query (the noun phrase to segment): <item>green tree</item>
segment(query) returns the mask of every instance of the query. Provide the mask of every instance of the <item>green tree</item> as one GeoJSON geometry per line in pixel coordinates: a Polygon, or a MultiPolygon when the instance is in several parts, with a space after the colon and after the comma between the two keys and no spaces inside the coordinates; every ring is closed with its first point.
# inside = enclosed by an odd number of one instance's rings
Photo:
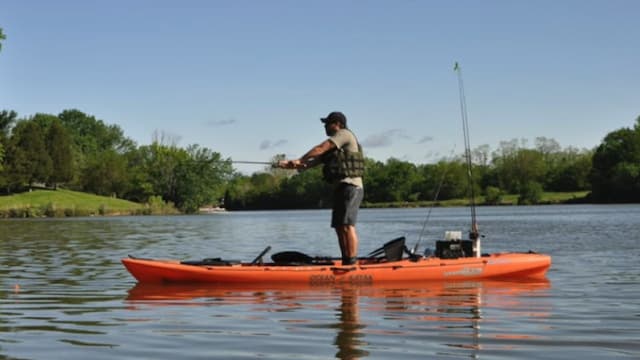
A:
{"type": "Polygon", "coordinates": [[[52,171],[52,161],[46,150],[46,147],[42,130],[38,124],[34,121],[25,120],[18,122],[12,133],[9,143],[8,160],[9,180],[10,186],[17,189],[26,184],[30,187],[37,183],[43,183],[47,181],[52,171]]]}
{"type": "MultiPolygon", "coordinates": [[[[480,194],[477,178],[480,175],[472,170],[472,173],[474,177],[470,182],[466,161],[460,157],[457,161],[443,162],[441,166],[443,166],[442,170],[444,175],[444,180],[441,191],[441,199],[471,198],[471,186],[474,186],[474,194],[480,194]]],[[[474,168],[472,164],[472,169],[474,168]]]]}
{"type": "MultiPolygon", "coordinates": [[[[240,174],[236,174],[231,180],[228,185],[225,193],[224,202],[226,208],[232,210],[271,209],[273,205],[278,187],[277,179],[273,174],[266,172],[259,172],[248,176],[240,174]]],[[[278,199],[278,203],[282,203],[282,199],[278,199]]]]}
{"type": "Polygon", "coordinates": [[[519,192],[518,203],[520,205],[531,205],[539,203],[543,193],[543,189],[541,184],[535,181],[529,181],[522,184],[519,192]]]}
{"type": "Polygon", "coordinates": [[[365,190],[364,201],[369,202],[379,202],[386,201],[387,196],[385,182],[385,167],[384,163],[369,158],[365,158],[365,176],[363,177],[363,181],[365,190]]]}
{"type": "Polygon", "coordinates": [[[69,133],[72,145],[72,156],[74,163],[74,174],[76,174],[73,183],[82,190],[88,192],[99,193],[104,190],[88,188],[89,184],[95,184],[94,180],[82,178],[86,176],[92,177],[91,168],[100,161],[100,158],[104,152],[107,156],[113,156],[109,154],[112,150],[121,155],[135,150],[135,143],[126,137],[120,127],[116,125],[107,125],[101,120],[99,120],[78,110],[73,109],[69,110],[65,110],[57,116],[64,127],[69,133]]]}
{"type": "Polygon", "coordinates": [[[173,203],[181,210],[187,212],[193,212],[203,205],[216,203],[224,196],[224,186],[231,176],[232,168],[229,160],[223,160],[220,154],[194,144],[185,149],[179,148],[175,144],[167,145],[156,141],[148,146],[140,147],[135,155],[130,157],[130,168],[134,165],[141,168],[142,172],[134,172],[132,181],[133,187],[129,193],[141,200],[154,195],[160,195],[164,201],[173,203]]]}
{"type": "Polygon", "coordinates": [[[609,133],[595,151],[592,162],[592,170],[590,176],[592,187],[592,196],[595,201],[602,202],[640,202],[640,115],[633,129],[623,128],[609,133]]]}
{"type": "Polygon", "coordinates": [[[173,145],[169,146],[154,142],[149,148],[149,157],[145,166],[146,172],[152,185],[154,195],[161,195],[164,200],[172,202],[178,206],[177,200],[177,186],[178,180],[176,170],[180,163],[186,160],[189,157],[186,151],[173,145]]]}
{"type": "Polygon", "coordinates": [[[101,155],[90,158],[86,164],[82,178],[83,189],[87,189],[96,194],[105,196],[122,197],[126,192],[129,185],[128,169],[125,156],[112,149],[102,152],[101,155]]]}
{"type": "Polygon", "coordinates": [[[485,189],[484,193],[485,197],[485,204],[490,205],[498,205],[502,202],[503,196],[504,195],[502,190],[496,187],[492,186],[487,186],[485,189]]]}
{"type": "Polygon", "coordinates": [[[0,138],[6,139],[9,137],[11,129],[17,120],[17,114],[15,111],[4,110],[0,112],[0,138]]]}
{"type": "Polygon", "coordinates": [[[392,158],[387,160],[385,165],[386,173],[386,182],[388,186],[387,192],[389,196],[390,201],[416,201],[419,193],[414,193],[413,191],[418,180],[417,167],[412,163],[392,158]]]}
{"type": "Polygon", "coordinates": [[[200,207],[213,204],[217,205],[224,195],[224,184],[228,181],[232,171],[230,160],[223,160],[220,154],[196,145],[191,145],[186,150],[188,156],[180,161],[175,168],[176,184],[176,195],[173,201],[182,211],[189,213],[197,212],[200,207]]]}
{"type": "MultiPolygon", "coordinates": [[[[5,151],[9,137],[11,128],[16,121],[17,117],[17,113],[13,111],[4,110],[0,112],[0,186],[3,186],[6,178],[6,174],[3,174],[4,161],[5,157],[5,151]]],[[[1,34],[1,28],[0,31],[1,34]]]]}
{"type": "Polygon", "coordinates": [[[47,131],[46,140],[46,146],[52,161],[52,170],[49,181],[56,189],[58,184],[67,182],[73,179],[73,162],[70,136],[65,128],[61,124],[57,117],[50,125],[47,131]]]}
{"type": "Polygon", "coordinates": [[[487,166],[489,165],[490,155],[490,149],[489,145],[484,144],[479,146],[472,150],[471,154],[473,163],[482,166],[487,166]]]}
{"type": "Polygon", "coordinates": [[[580,150],[573,148],[570,148],[557,152],[551,155],[546,163],[547,171],[543,185],[547,191],[567,191],[586,190],[590,189],[589,174],[591,170],[593,151],[587,150],[580,150]]]}
{"type": "Polygon", "coordinates": [[[555,159],[554,155],[561,152],[561,147],[559,143],[554,139],[543,137],[537,137],[535,140],[535,148],[542,156],[545,161],[551,162],[555,159]]]}
{"type": "Polygon", "coordinates": [[[73,109],[69,110],[65,110],[57,116],[65,127],[69,131],[74,142],[79,151],[85,154],[91,154],[107,150],[114,150],[121,153],[132,150],[135,146],[134,142],[125,136],[121,128],[116,125],[107,125],[101,120],[99,120],[78,110],[73,109]]]}
{"type": "Polygon", "coordinates": [[[502,142],[499,150],[494,155],[493,162],[499,183],[499,187],[511,193],[520,193],[527,185],[530,181],[541,183],[546,173],[546,169],[543,155],[540,151],[531,149],[524,148],[525,143],[518,144],[518,140],[513,140],[509,142],[502,142]]]}
{"type": "Polygon", "coordinates": [[[331,204],[332,192],[332,185],[328,183],[323,179],[321,167],[316,167],[311,169],[301,172],[296,175],[281,180],[276,177],[276,182],[280,183],[279,191],[276,195],[277,199],[271,200],[274,208],[328,208],[331,204]]]}
{"type": "Polygon", "coordinates": [[[147,170],[148,164],[150,157],[150,146],[143,146],[127,152],[124,155],[127,165],[128,178],[129,178],[127,190],[122,196],[123,198],[140,203],[148,203],[153,196],[162,199],[159,195],[154,192],[153,184],[151,180],[150,175],[147,170]]]}
{"type": "Polygon", "coordinates": [[[6,37],[4,33],[3,34],[3,30],[4,29],[0,28],[0,51],[2,48],[2,41],[6,39],[6,37]]]}
{"type": "Polygon", "coordinates": [[[423,196],[419,199],[424,200],[445,200],[455,198],[463,198],[469,196],[469,181],[465,162],[460,159],[459,160],[450,162],[443,160],[435,164],[424,165],[420,167],[421,178],[420,187],[423,192],[423,196]]]}
{"type": "Polygon", "coordinates": [[[224,197],[224,205],[226,209],[233,210],[240,210],[248,208],[248,203],[246,195],[251,189],[252,187],[249,181],[249,177],[244,175],[239,174],[235,174],[227,186],[224,197]]]}
{"type": "Polygon", "coordinates": [[[29,121],[33,122],[39,126],[44,136],[46,151],[50,157],[52,162],[52,166],[50,176],[47,182],[56,188],[59,183],[65,183],[72,180],[74,173],[72,158],[72,151],[70,138],[67,130],[62,125],[58,117],[54,115],[39,113],[29,118],[29,121]]]}
{"type": "Polygon", "coordinates": [[[394,158],[390,158],[383,164],[379,162],[369,161],[365,161],[366,172],[364,177],[365,195],[365,200],[371,202],[381,202],[412,201],[417,200],[420,194],[414,190],[419,179],[416,166],[409,162],[399,160],[394,158]]]}

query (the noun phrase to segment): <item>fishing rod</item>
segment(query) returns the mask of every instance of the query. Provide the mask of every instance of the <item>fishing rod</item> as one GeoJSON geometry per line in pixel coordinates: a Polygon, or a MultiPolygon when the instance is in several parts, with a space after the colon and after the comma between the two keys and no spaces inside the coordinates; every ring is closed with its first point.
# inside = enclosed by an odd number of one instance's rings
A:
{"type": "Polygon", "coordinates": [[[270,165],[275,166],[276,163],[272,162],[251,161],[240,161],[232,160],[231,163],[244,164],[251,164],[266,165],[270,165]]]}
{"type": "Polygon", "coordinates": [[[465,94],[461,68],[457,62],[455,62],[454,69],[458,76],[458,81],[461,113],[463,128],[465,151],[465,155],[469,180],[471,200],[470,198],[471,216],[472,220],[471,229],[469,235],[470,239],[473,241],[476,254],[476,257],[481,257],[481,253],[478,227],[476,218],[475,190],[473,185],[472,166],[470,144],[466,99],[465,94]]]}

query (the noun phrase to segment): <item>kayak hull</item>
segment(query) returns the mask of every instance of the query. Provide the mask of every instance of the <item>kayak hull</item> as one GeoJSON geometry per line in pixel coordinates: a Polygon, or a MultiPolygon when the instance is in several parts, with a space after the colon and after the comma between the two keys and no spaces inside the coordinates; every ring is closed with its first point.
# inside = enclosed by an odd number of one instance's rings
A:
{"type": "Polygon", "coordinates": [[[129,272],[141,283],[158,283],[165,282],[174,283],[187,282],[241,284],[259,283],[276,284],[377,284],[390,282],[451,281],[479,279],[543,279],[551,264],[551,259],[548,255],[532,253],[498,253],[484,256],[480,258],[470,257],[454,259],[423,258],[416,261],[408,259],[390,262],[377,262],[361,260],[356,265],[342,266],[339,260],[332,264],[312,265],[279,265],[271,263],[261,264],[242,263],[225,265],[186,265],[177,260],[163,260],[126,258],[121,260],[129,272]]]}

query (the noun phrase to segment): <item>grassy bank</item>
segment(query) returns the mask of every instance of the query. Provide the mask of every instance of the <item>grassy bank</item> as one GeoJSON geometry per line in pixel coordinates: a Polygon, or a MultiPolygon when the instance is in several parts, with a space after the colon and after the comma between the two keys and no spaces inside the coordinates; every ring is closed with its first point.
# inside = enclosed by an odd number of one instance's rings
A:
{"type": "MultiPolygon", "coordinates": [[[[418,207],[439,206],[444,207],[467,206],[470,204],[469,199],[453,199],[449,200],[438,201],[398,202],[370,203],[364,202],[362,208],[389,208],[418,207]]],[[[585,202],[589,191],[582,191],[578,192],[547,192],[543,194],[538,204],[542,205],[576,203],[585,202]]],[[[491,204],[494,205],[518,205],[518,195],[505,195],[499,204],[491,204]]],[[[476,197],[476,204],[481,205],[487,205],[483,196],[476,197]]]]}
{"type": "Polygon", "coordinates": [[[0,218],[52,217],[91,216],[139,215],[165,212],[161,206],[144,205],[124,200],[85,193],[59,189],[60,190],[35,190],[28,192],[0,197],[0,218]]]}
{"type": "MultiPolygon", "coordinates": [[[[0,196],[0,218],[62,217],[87,216],[145,215],[156,214],[175,214],[179,213],[173,206],[165,204],[159,198],[153,199],[150,204],[140,204],[124,200],[85,193],[59,189],[60,190],[36,190],[19,194],[4,196],[0,196]]],[[[435,202],[426,201],[410,202],[363,203],[363,208],[397,208],[439,206],[445,207],[464,206],[469,206],[469,199],[455,199],[435,202]]],[[[549,193],[545,193],[538,204],[556,204],[584,202],[588,192],[549,193]]],[[[517,205],[518,195],[505,195],[499,205],[517,205]]],[[[483,197],[478,197],[476,203],[483,206],[485,202],[483,197]]]]}

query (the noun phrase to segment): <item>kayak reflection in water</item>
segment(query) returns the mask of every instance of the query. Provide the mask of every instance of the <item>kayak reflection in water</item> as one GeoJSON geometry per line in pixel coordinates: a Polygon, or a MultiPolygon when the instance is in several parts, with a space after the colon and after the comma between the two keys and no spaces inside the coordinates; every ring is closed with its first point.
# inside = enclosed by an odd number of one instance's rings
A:
{"type": "MultiPolygon", "coordinates": [[[[368,286],[345,285],[339,286],[315,286],[295,284],[281,284],[277,286],[262,284],[153,284],[139,283],[129,290],[127,301],[131,310],[143,310],[151,306],[206,307],[208,317],[215,307],[236,307],[235,315],[229,315],[228,308],[223,308],[224,318],[235,323],[251,319],[252,327],[269,328],[272,335],[302,331],[313,336],[310,332],[332,332],[333,342],[323,345],[313,341],[314,345],[335,347],[335,357],[339,359],[354,359],[393,354],[388,352],[399,351],[397,341],[407,342],[406,351],[415,351],[417,346],[428,354],[448,354],[475,358],[498,339],[509,339],[513,350],[517,350],[517,341],[523,339],[529,344],[539,336],[524,329],[513,329],[512,324],[532,318],[543,327],[543,319],[549,317],[550,307],[544,300],[551,283],[545,279],[527,281],[485,281],[398,283],[368,286]],[[416,346],[416,339],[433,339],[416,346]],[[282,326],[274,328],[274,314],[279,314],[276,323],[282,326]],[[254,323],[263,319],[264,324],[254,323]]],[[[217,326],[227,331],[226,323],[218,321],[217,326]]],[[[208,323],[207,332],[213,331],[208,323]]]]}

